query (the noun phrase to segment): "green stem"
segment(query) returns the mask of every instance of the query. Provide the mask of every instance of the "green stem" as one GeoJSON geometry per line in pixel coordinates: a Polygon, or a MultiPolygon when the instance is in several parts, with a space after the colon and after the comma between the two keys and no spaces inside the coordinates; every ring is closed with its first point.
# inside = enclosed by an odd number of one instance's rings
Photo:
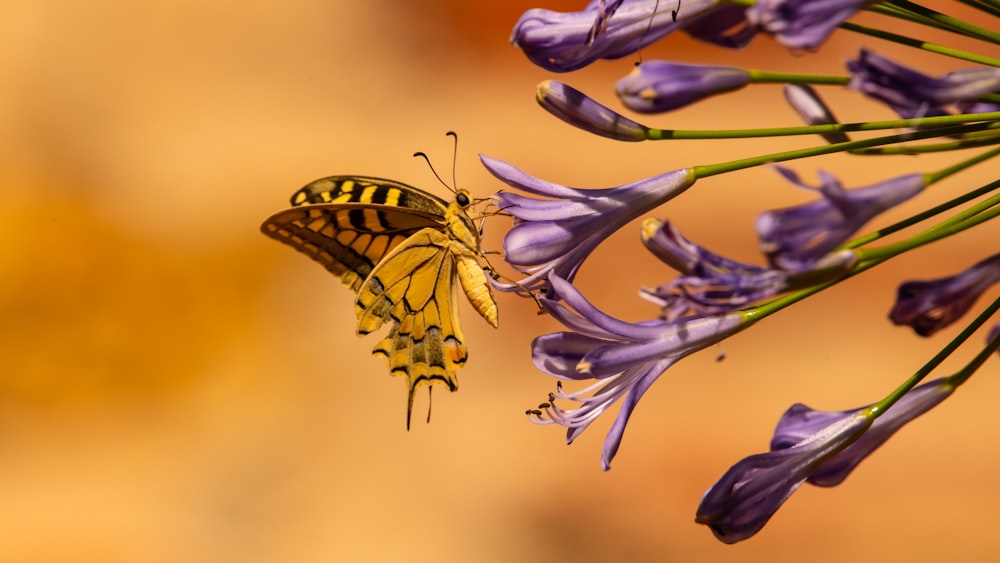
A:
{"type": "Polygon", "coordinates": [[[950,384],[957,387],[964,383],[982,364],[1000,349],[1000,332],[998,332],[976,356],[965,366],[960,370],[948,378],[950,384]]]}
{"type": "Polygon", "coordinates": [[[788,83],[801,84],[834,85],[845,85],[849,83],[850,77],[842,76],[820,75],[816,75],[792,73],[784,73],[758,70],[754,69],[745,69],[750,75],[751,83],[779,83],[784,84],[788,83]]]}
{"type": "Polygon", "coordinates": [[[870,262],[879,263],[914,249],[958,233],[988,221],[1000,215],[1000,194],[997,194],[970,208],[908,239],[880,247],[874,248],[856,249],[859,259],[865,263],[870,262]]]}
{"type": "Polygon", "coordinates": [[[998,147],[975,156],[942,169],[936,172],[927,174],[927,184],[930,185],[939,181],[953,174],[971,167],[984,161],[994,157],[1000,154],[1000,147],[998,147]]]}
{"type": "Polygon", "coordinates": [[[929,209],[902,221],[855,239],[845,244],[844,248],[853,249],[886,237],[939,214],[953,209],[958,206],[978,198],[1000,188],[1000,180],[996,180],[975,190],[963,194],[949,201],[929,209]]]}
{"type": "Polygon", "coordinates": [[[960,3],[970,6],[1000,19],[1000,2],[981,0],[959,0],[960,3]]]}
{"type": "Polygon", "coordinates": [[[967,36],[1000,45],[1000,34],[969,23],[963,20],[949,16],[906,0],[891,0],[883,4],[873,6],[872,11],[931,26],[936,28],[955,32],[967,36]]]}
{"type": "Polygon", "coordinates": [[[877,146],[940,136],[953,135],[988,129],[1000,129],[1000,123],[978,123],[967,125],[940,128],[931,130],[923,130],[863,140],[838,143],[768,154],[716,164],[695,166],[690,169],[696,178],[701,178],[756,166],[773,162],[779,162],[877,146]]]}
{"type": "MultiPolygon", "coordinates": [[[[999,297],[932,358],[901,385],[881,401],[872,406],[870,412],[876,417],[881,415],[892,405],[912,389],[949,356],[991,317],[1000,309],[1000,298],[999,297]]],[[[948,378],[950,384],[957,386],[964,382],[1000,345],[1000,336],[992,341],[963,369],[948,378]]]]}
{"type": "Polygon", "coordinates": [[[872,131],[913,127],[934,127],[974,122],[1000,120],[1000,111],[972,114],[963,114],[921,118],[834,124],[772,128],[717,130],[678,130],[646,128],[646,140],[691,140],[749,138],[823,134],[827,133],[842,132],[872,131]]]}
{"type": "Polygon", "coordinates": [[[852,154],[864,156],[899,155],[915,155],[931,153],[952,151],[1000,144],[1000,136],[990,131],[989,135],[977,137],[971,134],[960,140],[944,143],[940,143],[917,146],[907,146],[881,147],[852,151],[852,154]]]}
{"type": "Polygon", "coordinates": [[[885,31],[849,22],[844,22],[839,25],[843,29],[893,42],[959,59],[995,67],[1000,67],[1000,59],[993,58],[937,44],[919,40],[885,31]]]}

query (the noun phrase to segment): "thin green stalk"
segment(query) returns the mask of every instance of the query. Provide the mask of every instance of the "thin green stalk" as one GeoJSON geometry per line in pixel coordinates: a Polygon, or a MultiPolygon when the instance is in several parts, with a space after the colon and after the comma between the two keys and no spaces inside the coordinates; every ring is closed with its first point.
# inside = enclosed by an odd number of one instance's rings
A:
{"type": "Polygon", "coordinates": [[[716,164],[695,166],[690,169],[696,178],[701,178],[765,164],[865,148],[894,143],[917,140],[945,135],[953,135],[988,129],[1000,129],[1000,123],[992,122],[940,128],[931,130],[924,130],[863,140],[837,143],[762,155],[716,164]]]}
{"type": "Polygon", "coordinates": [[[886,237],[939,214],[948,211],[1000,188],[1000,178],[975,190],[970,191],[948,201],[924,211],[902,221],[857,238],[845,244],[844,248],[856,248],[886,237]]]}
{"type": "Polygon", "coordinates": [[[979,353],[965,366],[960,370],[948,378],[950,384],[956,387],[962,384],[989,359],[993,356],[1000,347],[1000,333],[997,333],[979,353]]]}
{"type": "Polygon", "coordinates": [[[873,131],[914,127],[934,127],[974,122],[982,122],[1000,120],[1000,111],[972,114],[964,114],[908,119],[817,125],[774,128],[715,130],[679,130],[646,128],[646,140],[709,139],[726,139],[810,135],[839,132],[873,131]]]}
{"type": "Polygon", "coordinates": [[[875,10],[884,13],[890,10],[877,9],[881,6],[893,6],[898,7],[900,11],[890,15],[895,15],[902,12],[916,15],[915,19],[905,18],[921,23],[921,21],[932,22],[933,27],[953,31],[969,37],[979,39],[996,44],[1000,44],[1000,34],[947,15],[906,0],[891,0],[881,5],[872,6],[875,10]]]}
{"type": "MultiPolygon", "coordinates": [[[[870,411],[876,418],[913,388],[946,359],[992,316],[1000,309],[1000,298],[998,298],[979,315],[954,338],[923,366],[894,391],[881,401],[871,407],[870,411]]],[[[964,382],[985,360],[996,348],[990,351],[991,346],[987,346],[983,351],[958,374],[955,380],[948,382],[957,386],[964,382]]],[[[991,345],[1000,345],[1000,338],[995,342],[991,342],[991,345]]]]}
{"type": "Polygon", "coordinates": [[[958,49],[947,47],[939,44],[918,40],[878,29],[860,25],[850,22],[844,22],[839,25],[843,29],[924,50],[963,60],[995,67],[1000,67],[1000,59],[992,58],[958,49]]]}
{"type": "Polygon", "coordinates": [[[1000,144],[1000,135],[990,132],[988,136],[979,137],[967,136],[963,139],[950,142],[915,146],[881,147],[851,151],[854,154],[861,156],[906,155],[913,155],[960,150],[1000,144]]]}
{"type": "Polygon", "coordinates": [[[873,261],[879,263],[914,249],[958,233],[993,219],[1000,215],[1000,194],[997,194],[970,208],[914,236],[902,241],[875,248],[856,249],[859,259],[863,262],[873,261]]]}
{"type": "Polygon", "coordinates": [[[992,2],[981,0],[959,0],[960,3],[970,6],[983,12],[998,18],[1000,18],[1000,2],[992,2]]]}
{"type": "Polygon", "coordinates": [[[843,76],[817,75],[790,73],[784,73],[765,71],[753,69],[746,69],[750,76],[750,82],[755,83],[805,84],[826,85],[845,85],[849,83],[851,77],[843,76]]]}

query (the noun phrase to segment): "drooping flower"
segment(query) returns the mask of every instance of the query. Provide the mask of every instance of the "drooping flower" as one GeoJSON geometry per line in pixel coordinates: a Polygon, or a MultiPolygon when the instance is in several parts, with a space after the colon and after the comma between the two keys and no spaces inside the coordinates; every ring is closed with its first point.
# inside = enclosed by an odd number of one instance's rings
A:
{"type": "Polygon", "coordinates": [[[847,62],[851,77],[848,87],[884,103],[905,119],[946,115],[952,113],[948,106],[961,102],[971,102],[989,93],[1000,91],[1000,68],[990,67],[978,67],[952,71],[940,77],[932,77],[862,48],[858,58],[847,62]]]}
{"type": "Polygon", "coordinates": [[[809,186],[800,180],[798,174],[787,168],[775,166],[776,170],[792,183],[804,188],[819,191],[823,198],[802,205],[765,212],[758,216],[756,224],[761,249],[768,258],[770,264],[779,269],[795,271],[802,270],[843,243],[875,216],[909,199],[922,191],[927,183],[923,174],[907,174],[864,187],[846,190],[833,175],[819,170],[821,185],[817,187],[809,186]]]}
{"type": "Polygon", "coordinates": [[[816,50],[826,39],[838,25],[869,5],[875,4],[879,0],[757,0],[754,4],[746,9],[746,19],[756,28],[772,36],[783,45],[793,50],[816,50]]]}
{"type": "Polygon", "coordinates": [[[1000,280],[1000,253],[981,261],[956,275],[932,280],[918,280],[905,282],[898,287],[896,302],[888,315],[893,324],[911,326],[919,336],[929,336],[951,324],[967,312],[985,290],[1000,280]]]}
{"type": "Polygon", "coordinates": [[[537,8],[526,11],[516,24],[510,41],[522,50],[532,63],[554,72],[567,72],[579,69],[599,59],[613,59],[629,55],[719,7],[722,0],[685,0],[683,9],[678,12],[675,20],[671,10],[665,3],[652,0],[627,0],[602,4],[599,0],[595,0],[580,12],[559,12],[537,8]]]}
{"type": "Polygon", "coordinates": [[[536,99],[541,106],[552,114],[564,121],[587,132],[622,141],[644,141],[647,137],[648,128],[610,109],[577,90],[559,81],[548,80],[539,84],[536,94],[536,99]]]}
{"type": "Polygon", "coordinates": [[[707,525],[721,542],[732,544],[746,539],[757,533],[789,497],[816,471],[827,461],[863,435],[873,423],[872,413],[865,411],[859,413],[840,413],[824,420],[822,425],[817,424],[814,432],[790,447],[751,456],[743,459],[730,468],[704,495],[696,513],[696,522],[707,525]]]}
{"type": "Polygon", "coordinates": [[[769,452],[745,458],[732,467],[704,496],[697,512],[696,521],[709,525],[717,538],[726,543],[733,543],[747,539],[759,531],[787,499],[805,482],[818,486],[830,487],[840,484],[859,463],[876,450],[902,427],[940,403],[954,392],[955,386],[949,378],[942,378],[913,388],[881,413],[873,405],[842,412],[818,411],[801,404],[794,405],[782,415],[772,439],[769,452]]]}
{"type": "Polygon", "coordinates": [[[690,169],[676,170],[614,188],[598,189],[572,188],[537,179],[505,162],[481,155],[482,162],[493,175],[518,190],[550,199],[537,198],[510,192],[497,193],[498,207],[515,218],[515,224],[504,237],[505,260],[528,277],[513,283],[495,282],[497,289],[517,292],[544,288],[550,272],[571,281],[584,260],[605,238],[633,219],[666,202],[692,186],[695,179],[690,169]]]}
{"type": "MultiPolygon", "coordinates": [[[[827,459],[806,481],[817,486],[831,487],[839,484],[868,456],[876,450],[903,426],[934,407],[952,394],[956,387],[946,378],[942,378],[914,387],[876,419],[869,430],[861,437],[836,454],[827,459]]],[[[874,406],[872,405],[849,411],[835,412],[814,410],[800,403],[789,408],[780,419],[770,446],[772,451],[790,448],[811,436],[837,418],[862,412],[874,406]]]]}
{"type": "Polygon", "coordinates": [[[646,248],[659,258],[682,274],[670,282],[652,289],[642,288],[641,296],[661,306],[665,319],[674,319],[688,314],[705,315],[733,311],[787,291],[836,279],[848,274],[857,262],[856,254],[851,249],[835,252],[821,258],[807,270],[794,272],[746,264],[720,256],[688,240],[669,222],[650,218],[643,222],[641,236],[646,248]]]}
{"type": "MultiPolygon", "coordinates": [[[[803,120],[808,125],[826,125],[840,123],[816,91],[810,86],[803,84],[789,84],[783,89],[784,97],[789,104],[803,120]]],[[[831,144],[850,141],[849,137],[844,132],[833,132],[820,135],[831,144]]]]}
{"type": "Polygon", "coordinates": [[[672,364],[692,353],[716,343],[748,326],[750,321],[739,313],[701,317],[691,317],[670,321],[658,320],[630,323],[609,316],[592,305],[568,282],[552,274],[550,280],[554,293],[562,300],[542,298],[541,303],[551,315],[571,330],[539,336],[532,344],[533,361],[538,369],[556,378],[573,381],[595,380],[593,384],[579,391],[568,393],[563,391],[560,384],[547,403],[529,412],[536,422],[559,424],[567,428],[567,444],[571,442],[599,416],[620,400],[622,404],[604,443],[601,459],[603,469],[607,470],[620,445],[625,427],[640,398],[655,380],[672,364]],[[581,405],[570,409],[559,407],[557,401],[571,401],[581,405]]]}
{"type": "Polygon", "coordinates": [[[624,105],[630,109],[642,113],[659,113],[677,109],[714,95],[740,89],[750,82],[751,74],[747,71],[736,67],[682,64],[665,61],[647,61],[636,66],[630,75],[617,82],[616,92],[624,105]]]}

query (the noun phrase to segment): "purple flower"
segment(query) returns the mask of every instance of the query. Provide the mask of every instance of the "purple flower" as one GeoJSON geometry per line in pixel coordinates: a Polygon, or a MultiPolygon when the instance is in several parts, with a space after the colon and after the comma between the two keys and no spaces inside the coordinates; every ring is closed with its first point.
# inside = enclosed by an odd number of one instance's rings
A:
{"type": "MultiPolygon", "coordinates": [[[[988,334],[987,339],[988,344],[1000,336],[1000,322],[991,328],[988,334]]],[[[998,349],[996,353],[1000,354],[1000,349],[998,349]]]]}
{"type": "Polygon", "coordinates": [[[791,272],[741,263],[718,255],[688,240],[669,222],[651,218],[644,221],[641,235],[644,244],[653,254],[682,274],[671,282],[652,289],[642,288],[641,296],[661,306],[666,319],[675,319],[688,314],[705,315],[733,311],[790,290],[836,279],[850,272],[858,260],[851,249],[833,253],[822,258],[808,270],[801,272],[791,272]]]}
{"type": "Polygon", "coordinates": [[[603,469],[607,470],[619,447],[625,427],[638,401],[654,381],[672,364],[694,352],[716,343],[748,326],[749,321],[740,313],[702,317],[692,317],[670,321],[656,320],[637,323],[624,322],[603,313],[586,300],[569,282],[553,274],[550,279],[553,290],[566,304],[553,299],[541,298],[542,304],[551,315],[571,330],[539,336],[532,344],[533,361],[538,369],[559,379],[575,381],[594,379],[593,384],[577,392],[565,393],[560,384],[547,403],[529,412],[536,422],[561,424],[567,428],[567,444],[571,442],[600,415],[621,399],[622,405],[604,443],[601,459],[603,469]],[[579,407],[564,410],[554,402],[564,400],[579,403],[579,407]]]}
{"type": "Polygon", "coordinates": [[[709,526],[717,539],[728,544],[744,540],[756,534],[788,498],[823,464],[865,433],[872,424],[871,412],[839,413],[816,424],[813,432],[792,446],[766,453],[749,456],[732,466],[704,495],[696,513],[696,522],[709,526]]]}
{"type": "Polygon", "coordinates": [[[838,25],[868,5],[876,4],[878,0],[757,0],[755,4],[746,9],[746,17],[750,24],[771,35],[784,46],[797,50],[816,50],[826,39],[838,25]]]}
{"type": "Polygon", "coordinates": [[[820,171],[821,186],[814,188],[803,183],[795,171],[776,165],[776,170],[792,183],[804,188],[819,191],[824,198],[798,206],[765,212],[758,216],[756,224],[761,250],[766,254],[771,265],[780,269],[795,271],[802,270],[846,241],[872,218],[921,192],[927,183],[923,174],[908,174],[865,187],[845,190],[837,179],[824,171],[820,171]]]}
{"type": "Polygon", "coordinates": [[[750,82],[751,75],[748,71],[735,67],[681,64],[664,61],[648,61],[636,66],[630,75],[617,82],[616,91],[623,104],[631,110],[643,113],[656,113],[670,111],[693,103],[709,96],[740,89],[750,82]]]}
{"type": "Polygon", "coordinates": [[[602,189],[578,189],[551,183],[533,177],[505,162],[481,155],[482,162],[493,175],[519,190],[551,199],[542,199],[509,192],[497,193],[498,207],[514,217],[514,225],[504,238],[505,260],[528,277],[511,284],[494,283],[498,289],[514,292],[544,288],[550,271],[570,282],[585,258],[608,236],[630,221],[678,195],[694,184],[695,178],[689,169],[680,169],[618,187],[602,189]]]}
{"type": "MultiPolygon", "coordinates": [[[[931,409],[953,393],[955,386],[946,378],[941,378],[916,387],[908,392],[874,421],[870,429],[861,437],[827,460],[806,480],[811,484],[830,488],[839,484],[868,456],[876,450],[904,425],[931,409]]],[[[840,417],[858,414],[872,407],[872,405],[849,411],[835,412],[814,410],[800,403],[792,406],[780,419],[771,443],[771,451],[789,448],[806,439],[840,417]]]]}
{"type": "MultiPolygon", "coordinates": [[[[828,107],[813,88],[807,85],[799,84],[789,84],[782,90],[786,100],[807,125],[820,125],[835,124],[839,122],[828,107]]],[[[850,141],[849,137],[844,132],[835,132],[831,133],[825,133],[821,135],[826,141],[832,144],[850,141]]]]}
{"type": "Polygon", "coordinates": [[[907,119],[923,117],[946,115],[950,114],[947,105],[972,101],[985,95],[1000,90],[1000,68],[988,67],[971,68],[954,71],[937,78],[929,76],[862,48],[858,59],[847,62],[847,67],[851,73],[851,80],[848,87],[886,104],[902,117],[907,119]]]}
{"type": "Polygon", "coordinates": [[[644,141],[649,128],[617,113],[575,89],[559,81],[548,80],[539,84],[536,94],[536,99],[541,106],[552,114],[566,122],[585,131],[617,140],[626,141],[644,141]]]}
{"type": "Polygon", "coordinates": [[[756,35],[758,30],[747,22],[745,13],[746,7],[741,5],[731,4],[726,4],[689,23],[683,28],[684,32],[695,39],[730,49],[741,49],[747,46],[756,35]]]}
{"type": "Polygon", "coordinates": [[[726,543],[734,543],[749,538],[761,529],[782,504],[806,481],[817,486],[831,487],[841,483],[859,463],[878,448],[904,425],[931,409],[953,393],[955,386],[947,377],[915,387],[880,414],[874,405],[841,412],[818,411],[801,404],[793,405],[780,419],[768,453],[754,455],[741,460],[707,491],[697,511],[696,521],[710,526],[717,538],[726,543]]]}
{"type": "Polygon", "coordinates": [[[918,335],[927,337],[948,326],[967,312],[985,290],[1000,280],[1000,253],[979,262],[957,275],[933,280],[923,280],[909,281],[899,285],[896,302],[888,315],[893,324],[911,326],[918,335]]]}
{"type": "Polygon", "coordinates": [[[565,13],[542,9],[531,9],[523,14],[513,30],[511,40],[534,63],[552,72],[567,72],[579,69],[599,59],[612,59],[626,56],[645,46],[650,44],[721,5],[721,0],[686,0],[675,21],[669,8],[664,3],[653,0],[628,0],[605,3],[595,0],[582,11],[565,13]]]}

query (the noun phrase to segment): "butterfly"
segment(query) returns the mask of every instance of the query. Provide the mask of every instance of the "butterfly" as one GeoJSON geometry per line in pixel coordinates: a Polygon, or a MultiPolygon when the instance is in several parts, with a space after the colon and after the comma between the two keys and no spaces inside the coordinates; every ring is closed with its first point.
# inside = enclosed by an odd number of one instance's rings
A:
{"type": "Polygon", "coordinates": [[[331,176],[312,181],[291,196],[291,208],[273,214],[261,224],[261,233],[291,246],[319,262],[357,294],[354,309],[357,320],[357,335],[364,336],[391,322],[389,332],[372,350],[373,355],[385,357],[391,375],[403,375],[408,382],[407,425],[409,429],[415,391],[422,385],[441,382],[454,392],[457,388],[457,372],[467,361],[467,348],[459,322],[456,279],[476,311],[494,328],[498,325],[496,305],[489,280],[480,260],[486,261],[480,248],[480,233],[468,212],[474,201],[467,190],[456,190],[452,203],[422,190],[393,180],[360,176],[331,176]]]}

